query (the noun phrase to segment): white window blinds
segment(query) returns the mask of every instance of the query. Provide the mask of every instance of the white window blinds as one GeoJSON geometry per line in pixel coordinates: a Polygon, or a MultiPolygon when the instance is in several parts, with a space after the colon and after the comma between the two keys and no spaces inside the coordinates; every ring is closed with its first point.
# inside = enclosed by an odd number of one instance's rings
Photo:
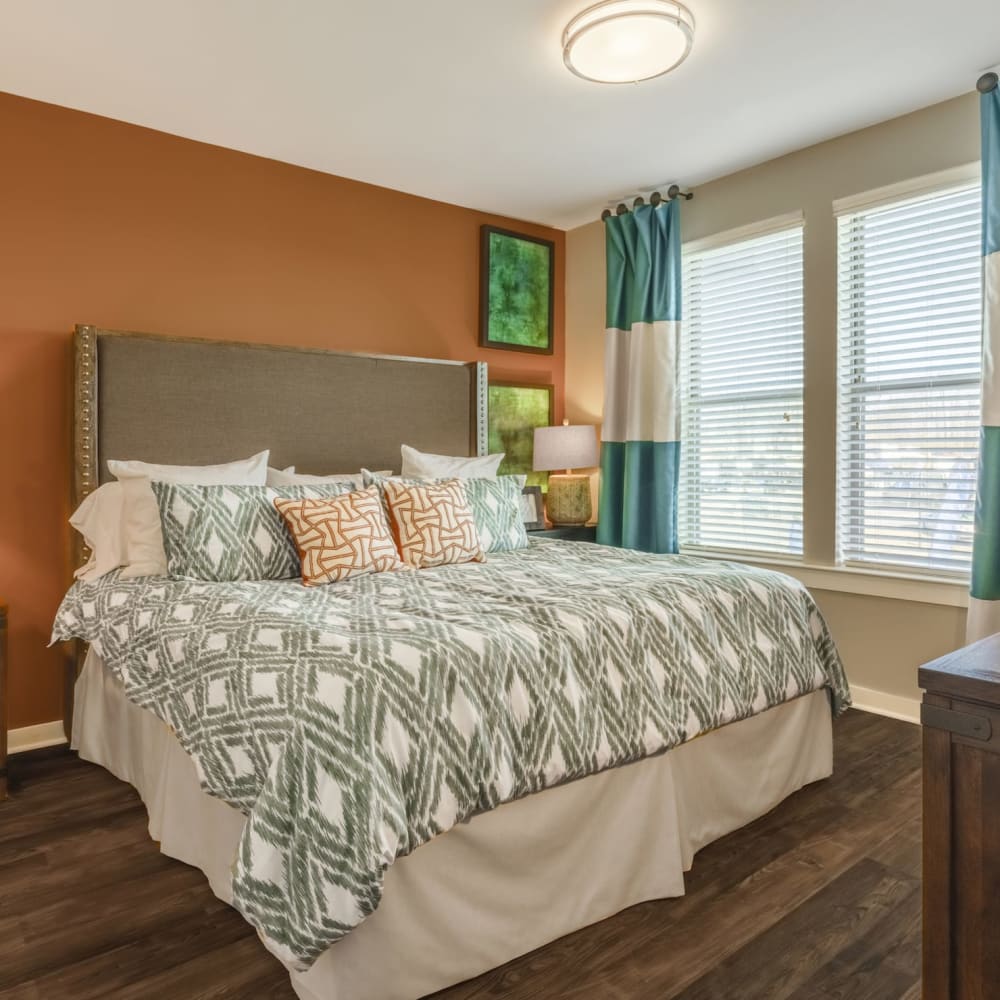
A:
{"type": "Polygon", "coordinates": [[[798,224],[777,231],[685,254],[681,363],[682,427],[679,535],[683,547],[793,554],[802,552],[802,392],[803,364],[802,225],[798,224]]]}
{"type": "Polygon", "coordinates": [[[979,185],[974,183],[843,215],[839,220],[839,280],[838,545],[840,562],[966,575],[970,566],[979,427],[981,315],[981,234],[979,185]]]}

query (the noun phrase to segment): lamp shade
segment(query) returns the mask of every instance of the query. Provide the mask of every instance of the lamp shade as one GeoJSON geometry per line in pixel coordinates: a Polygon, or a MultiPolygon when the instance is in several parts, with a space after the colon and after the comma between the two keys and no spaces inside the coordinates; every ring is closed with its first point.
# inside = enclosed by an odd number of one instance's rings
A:
{"type": "Polygon", "coordinates": [[[550,471],[560,469],[589,468],[598,465],[598,449],[595,427],[591,425],[564,425],[536,428],[534,432],[534,450],[533,467],[535,471],[550,471]]]}

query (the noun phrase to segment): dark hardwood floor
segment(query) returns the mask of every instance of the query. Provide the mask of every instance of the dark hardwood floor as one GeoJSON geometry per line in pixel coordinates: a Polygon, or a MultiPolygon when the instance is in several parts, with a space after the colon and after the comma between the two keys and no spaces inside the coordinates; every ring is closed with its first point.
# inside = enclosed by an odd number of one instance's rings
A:
{"type": "MultiPolygon", "coordinates": [[[[758,822],[708,847],[697,856],[683,898],[639,905],[482,976],[435,995],[435,1000],[571,998],[693,1000],[920,1000],[920,732],[917,726],[852,711],[836,723],[836,776],[799,792],[758,822]]],[[[0,1000],[80,1000],[98,997],[151,1000],[199,998],[293,999],[287,976],[239,915],[215,899],[199,872],[162,856],[147,835],[145,810],[132,788],[62,750],[13,759],[13,798],[0,806],[0,1000]]]]}

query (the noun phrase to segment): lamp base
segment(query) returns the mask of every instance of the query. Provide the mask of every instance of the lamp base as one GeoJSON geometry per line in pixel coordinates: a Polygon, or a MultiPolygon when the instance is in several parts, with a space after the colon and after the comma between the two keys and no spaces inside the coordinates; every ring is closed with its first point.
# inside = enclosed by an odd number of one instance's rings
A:
{"type": "Polygon", "coordinates": [[[550,474],[546,504],[546,513],[549,521],[555,525],[579,525],[587,523],[592,516],[591,487],[590,475],[581,474],[550,474]]]}

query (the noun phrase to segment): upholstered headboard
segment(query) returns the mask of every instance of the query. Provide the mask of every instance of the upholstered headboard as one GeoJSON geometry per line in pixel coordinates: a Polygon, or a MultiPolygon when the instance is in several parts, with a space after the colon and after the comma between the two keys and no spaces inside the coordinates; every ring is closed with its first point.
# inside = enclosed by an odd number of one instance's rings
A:
{"type": "Polygon", "coordinates": [[[106,459],[133,459],[172,464],[211,464],[235,460],[269,448],[273,467],[295,466],[301,472],[319,474],[357,471],[360,467],[400,470],[400,444],[446,455],[486,454],[486,364],[374,355],[113,332],[80,325],[75,333],[75,502],[109,478],[106,459]]]}

